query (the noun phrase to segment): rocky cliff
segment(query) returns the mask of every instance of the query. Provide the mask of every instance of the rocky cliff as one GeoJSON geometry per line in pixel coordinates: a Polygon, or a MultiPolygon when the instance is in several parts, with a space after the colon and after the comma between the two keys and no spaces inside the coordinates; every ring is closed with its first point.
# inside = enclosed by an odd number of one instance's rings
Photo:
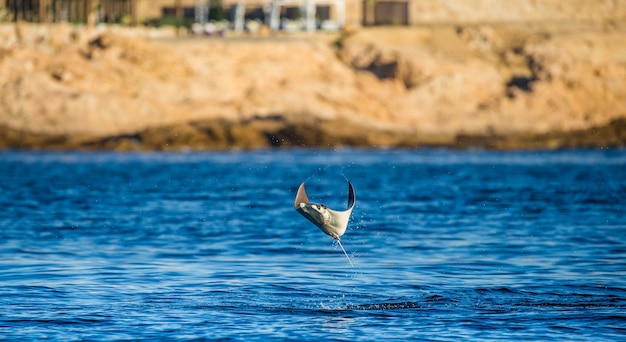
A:
{"type": "Polygon", "coordinates": [[[148,150],[258,148],[291,146],[310,147],[331,147],[339,145],[378,147],[401,146],[405,147],[430,146],[505,148],[536,148],[625,146],[626,134],[626,26],[615,23],[563,23],[552,25],[438,25],[408,28],[369,28],[335,35],[205,38],[149,38],[153,31],[102,29],[88,31],[65,25],[43,26],[0,26],[0,148],[54,148],[148,150]]]}

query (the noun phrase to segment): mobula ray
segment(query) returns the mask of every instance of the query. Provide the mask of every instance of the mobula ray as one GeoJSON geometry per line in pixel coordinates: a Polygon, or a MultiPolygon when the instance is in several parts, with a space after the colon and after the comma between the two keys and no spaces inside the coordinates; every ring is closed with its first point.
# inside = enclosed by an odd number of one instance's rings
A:
{"type": "Polygon", "coordinates": [[[353,267],[353,264],[341,243],[340,238],[345,232],[349,222],[350,216],[356,202],[355,192],[352,185],[348,180],[348,196],[347,209],[343,211],[333,210],[322,204],[311,203],[307,195],[304,182],[299,187],[294,204],[296,210],[326,234],[337,240],[344,253],[353,267]]]}

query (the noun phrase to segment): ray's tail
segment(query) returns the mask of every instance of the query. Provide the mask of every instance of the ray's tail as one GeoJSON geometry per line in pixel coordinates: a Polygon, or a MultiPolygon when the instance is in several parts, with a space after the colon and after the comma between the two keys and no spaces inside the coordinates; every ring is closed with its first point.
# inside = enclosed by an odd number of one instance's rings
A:
{"type": "Polygon", "coordinates": [[[344,254],[347,258],[351,266],[354,267],[354,266],[351,260],[343,246],[340,240],[338,238],[337,241],[341,248],[344,254]]]}

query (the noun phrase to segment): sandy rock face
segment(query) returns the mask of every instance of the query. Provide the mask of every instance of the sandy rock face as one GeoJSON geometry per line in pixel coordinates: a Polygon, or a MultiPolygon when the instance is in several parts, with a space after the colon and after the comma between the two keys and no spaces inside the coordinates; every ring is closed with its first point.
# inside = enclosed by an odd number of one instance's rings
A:
{"type": "Polygon", "coordinates": [[[10,55],[4,58],[0,66],[3,79],[0,100],[3,110],[3,124],[16,129],[35,133],[50,134],[106,135],[138,130],[152,123],[166,123],[176,119],[168,111],[179,96],[176,85],[169,81],[175,78],[183,78],[191,73],[191,69],[174,52],[163,54],[161,49],[143,41],[107,34],[103,34],[84,42],[75,41],[50,49],[45,42],[31,46],[14,48],[10,55]]]}
{"type": "Polygon", "coordinates": [[[417,131],[472,134],[530,134],[588,128],[592,125],[601,125],[625,115],[626,93],[624,50],[620,46],[626,42],[624,31],[606,33],[602,31],[581,33],[567,28],[538,28],[534,31],[519,27],[479,27],[451,27],[398,31],[391,42],[363,32],[347,39],[343,59],[360,69],[369,70],[383,78],[394,78],[404,84],[407,89],[399,101],[404,112],[402,117],[410,122],[417,131]]]}
{"type": "MultiPolygon", "coordinates": [[[[27,26],[17,38],[12,27],[0,26],[3,43],[0,53],[0,141],[0,147],[148,149],[199,149],[256,148],[286,146],[411,146],[434,145],[457,146],[460,140],[472,145],[501,147],[530,146],[523,137],[569,134],[581,138],[585,132],[626,118],[626,61],[624,28],[617,26],[545,26],[530,28],[523,26],[450,26],[364,29],[335,39],[329,36],[210,39],[167,39],[149,40],[127,32],[104,30],[87,32],[64,25],[48,27],[27,26]]],[[[538,139],[553,147],[559,146],[555,139],[538,139]]],[[[611,144],[620,145],[618,131],[611,144]]]]}

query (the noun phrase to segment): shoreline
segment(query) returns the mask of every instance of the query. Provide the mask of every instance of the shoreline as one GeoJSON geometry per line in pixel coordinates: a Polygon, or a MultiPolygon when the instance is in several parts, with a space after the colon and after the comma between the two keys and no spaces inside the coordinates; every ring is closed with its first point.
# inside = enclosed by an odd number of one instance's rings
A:
{"type": "MultiPolygon", "coordinates": [[[[0,150],[23,150],[56,151],[65,150],[92,151],[142,152],[153,151],[174,152],[187,151],[272,150],[308,148],[331,149],[343,147],[373,149],[402,149],[441,148],[455,150],[508,150],[512,151],[533,150],[590,149],[609,149],[626,147],[626,119],[617,119],[604,126],[568,132],[552,132],[526,136],[522,135],[509,136],[487,135],[459,135],[450,140],[445,138],[404,136],[394,134],[394,132],[381,132],[381,136],[370,137],[371,140],[387,140],[386,144],[369,143],[366,138],[356,139],[350,135],[339,136],[321,135],[317,133],[297,135],[283,128],[271,132],[247,125],[249,131],[240,132],[245,138],[238,138],[232,135],[232,131],[240,126],[235,123],[222,122],[216,125],[204,122],[203,125],[213,125],[214,129],[221,128],[224,139],[215,139],[216,135],[204,133],[198,130],[179,135],[180,130],[190,129],[192,125],[158,127],[135,133],[100,138],[83,136],[62,136],[35,135],[11,130],[0,126],[0,150]]],[[[308,129],[306,127],[292,127],[295,131],[308,129]]]]}
{"type": "MultiPolygon", "coordinates": [[[[333,148],[339,146],[383,148],[441,147],[455,149],[542,149],[626,147],[626,55],[619,47],[626,43],[626,26],[615,23],[543,23],[528,27],[519,24],[443,25],[363,28],[341,34],[324,34],[293,37],[171,38],[145,38],[147,31],[119,28],[88,32],[69,25],[25,25],[23,42],[11,45],[6,38],[0,53],[0,148],[147,151],[258,149],[305,147],[333,148]]],[[[0,34],[11,36],[5,25],[0,34]]]]}

